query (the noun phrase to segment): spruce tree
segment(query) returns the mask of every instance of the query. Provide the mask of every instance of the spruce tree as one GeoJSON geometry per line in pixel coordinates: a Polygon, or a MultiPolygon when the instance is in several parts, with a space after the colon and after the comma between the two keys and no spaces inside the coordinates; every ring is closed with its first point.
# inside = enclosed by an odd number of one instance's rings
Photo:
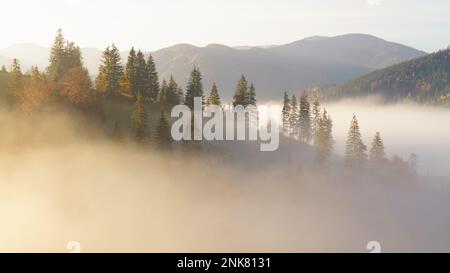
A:
{"type": "Polygon", "coordinates": [[[203,92],[202,77],[199,68],[194,68],[190,74],[190,78],[187,84],[185,98],[185,103],[190,109],[194,109],[194,97],[201,97],[203,102],[203,92]]]}
{"type": "Polygon", "coordinates": [[[135,131],[135,136],[136,140],[140,142],[144,142],[148,139],[149,133],[148,120],[148,116],[147,111],[144,104],[143,105],[143,100],[140,92],[139,90],[136,97],[135,108],[131,120],[131,122],[135,131]]]}
{"type": "Polygon", "coordinates": [[[303,93],[300,98],[300,103],[299,121],[300,139],[304,142],[308,142],[311,140],[312,134],[311,121],[310,104],[306,92],[303,92],[303,93]]]}
{"type": "Polygon", "coordinates": [[[165,111],[161,111],[160,118],[157,125],[156,130],[155,138],[157,143],[159,147],[166,148],[172,144],[171,130],[169,124],[169,123],[164,112],[165,111]]]}
{"type": "Polygon", "coordinates": [[[168,89],[168,85],[165,79],[163,79],[163,81],[161,83],[160,90],[158,94],[157,101],[159,103],[162,105],[166,104],[165,103],[167,90],[168,89]]]}
{"type": "Polygon", "coordinates": [[[248,84],[246,79],[244,75],[241,75],[241,77],[239,81],[238,82],[235,93],[233,99],[233,107],[236,107],[237,105],[241,105],[245,107],[248,105],[248,100],[247,96],[248,88],[248,84]]]}
{"type": "Polygon", "coordinates": [[[148,80],[148,84],[147,95],[150,99],[152,101],[156,101],[158,96],[159,90],[159,82],[158,75],[154,61],[152,55],[150,54],[148,58],[146,66],[147,66],[148,80]]]}
{"type": "Polygon", "coordinates": [[[248,92],[248,98],[246,103],[247,105],[251,105],[256,106],[256,93],[255,88],[253,84],[254,83],[251,83],[248,92]]]}
{"type": "Polygon", "coordinates": [[[288,92],[284,92],[283,102],[282,115],[282,120],[283,132],[286,134],[288,134],[290,126],[290,122],[291,106],[291,102],[287,93],[288,92]]]}
{"type": "Polygon", "coordinates": [[[372,142],[369,159],[374,162],[380,163],[386,160],[386,157],[384,149],[384,145],[379,132],[376,132],[376,133],[372,142]]]}
{"type": "Polygon", "coordinates": [[[311,123],[312,130],[312,134],[316,134],[316,130],[319,128],[319,124],[321,116],[320,109],[320,103],[318,99],[319,98],[316,98],[313,103],[312,114],[312,125],[311,123]]]}
{"type": "Polygon", "coordinates": [[[8,88],[11,93],[12,94],[16,95],[22,90],[24,86],[23,81],[23,76],[19,62],[17,59],[13,59],[11,67],[9,80],[8,87],[8,88]]]}
{"type": "Polygon", "coordinates": [[[216,83],[215,85],[215,81],[212,86],[211,90],[206,103],[208,105],[214,105],[221,106],[221,103],[217,88],[216,83]]]}
{"type": "Polygon", "coordinates": [[[356,115],[353,115],[350,128],[349,128],[346,145],[345,155],[346,159],[346,163],[350,166],[359,166],[365,161],[366,157],[366,146],[364,145],[362,140],[358,122],[356,115]]]}
{"type": "Polygon", "coordinates": [[[111,94],[118,93],[120,89],[120,82],[123,76],[123,69],[120,58],[120,53],[114,44],[113,44],[110,49],[109,45],[105,50],[102,55],[102,62],[99,68],[99,72],[95,82],[96,82],[96,89],[100,92],[107,95],[111,94]]]}
{"type": "Polygon", "coordinates": [[[63,74],[63,63],[65,52],[65,39],[63,35],[62,29],[58,29],[57,32],[55,39],[51,48],[50,55],[50,60],[49,58],[50,63],[47,69],[49,79],[55,82],[59,81],[62,78],[63,74]]]}
{"type": "Polygon", "coordinates": [[[135,97],[137,93],[136,84],[136,66],[137,60],[136,53],[134,49],[134,47],[132,47],[129,53],[125,69],[125,72],[121,82],[122,93],[135,97]]]}
{"type": "Polygon", "coordinates": [[[299,136],[299,110],[296,97],[295,95],[292,95],[290,109],[289,121],[290,135],[296,138],[299,136]]]}
{"type": "Polygon", "coordinates": [[[179,95],[180,89],[178,85],[175,81],[172,75],[171,75],[167,88],[165,91],[165,95],[164,104],[165,106],[170,108],[178,104],[180,104],[180,100],[179,95]]]}
{"type": "Polygon", "coordinates": [[[332,129],[333,125],[331,117],[328,115],[326,110],[324,109],[323,113],[319,119],[317,128],[316,129],[314,137],[314,146],[316,153],[318,161],[321,165],[327,164],[329,161],[332,153],[333,147],[333,143],[334,143],[332,135],[332,129]]]}
{"type": "Polygon", "coordinates": [[[149,85],[148,80],[149,80],[146,61],[145,60],[144,54],[139,50],[136,55],[135,72],[135,86],[136,90],[140,90],[142,98],[147,102],[150,101],[150,96],[148,91],[149,87],[149,85]]]}

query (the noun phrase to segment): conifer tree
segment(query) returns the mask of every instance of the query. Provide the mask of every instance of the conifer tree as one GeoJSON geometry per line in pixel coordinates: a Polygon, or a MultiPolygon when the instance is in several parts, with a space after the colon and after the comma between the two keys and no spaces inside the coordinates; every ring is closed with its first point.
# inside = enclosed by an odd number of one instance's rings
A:
{"type": "Polygon", "coordinates": [[[300,102],[299,108],[300,106],[299,121],[300,139],[304,142],[308,142],[310,141],[312,136],[311,121],[310,104],[306,92],[303,92],[303,93],[300,98],[300,102]]]}
{"type": "Polygon", "coordinates": [[[120,127],[118,121],[115,121],[113,130],[112,135],[112,139],[117,142],[122,142],[123,140],[123,135],[120,127]]]}
{"type": "Polygon", "coordinates": [[[23,87],[24,87],[23,82],[23,76],[19,62],[17,59],[13,59],[11,67],[9,81],[8,85],[9,91],[13,94],[18,95],[19,92],[22,91],[23,87]]]}
{"type": "Polygon", "coordinates": [[[215,81],[212,86],[211,90],[206,103],[208,105],[214,105],[221,106],[221,103],[217,88],[216,83],[215,85],[215,81]]]}
{"type": "Polygon", "coordinates": [[[167,91],[168,87],[167,81],[164,78],[163,81],[161,83],[160,90],[158,94],[157,101],[159,103],[163,105],[165,104],[166,96],[167,91]]]}
{"type": "Polygon", "coordinates": [[[362,164],[365,160],[367,156],[366,155],[366,146],[364,145],[362,140],[358,122],[356,115],[353,115],[350,128],[349,128],[346,145],[345,155],[346,159],[346,163],[351,166],[358,166],[362,164]]]}
{"type": "Polygon", "coordinates": [[[147,95],[150,99],[152,101],[156,101],[159,91],[159,82],[158,75],[154,61],[152,55],[150,54],[146,63],[148,76],[148,84],[147,95]]]}
{"type": "Polygon", "coordinates": [[[136,96],[137,92],[136,85],[136,77],[135,79],[136,71],[136,64],[137,60],[136,53],[134,49],[134,47],[132,47],[129,53],[126,66],[125,68],[125,72],[121,82],[121,88],[123,93],[130,96],[136,96]]]}
{"type": "Polygon", "coordinates": [[[255,88],[253,84],[254,83],[251,83],[248,92],[248,98],[246,103],[247,105],[251,105],[256,106],[256,93],[255,88]]]}
{"type": "Polygon", "coordinates": [[[99,68],[99,73],[96,79],[96,89],[101,92],[105,94],[109,94],[118,93],[120,89],[120,82],[123,76],[123,69],[120,58],[120,53],[117,48],[113,43],[110,49],[109,45],[105,50],[102,55],[102,62],[99,68]]]}
{"type": "Polygon", "coordinates": [[[50,63],[47,69],[49,79],[54,82],[59,82],[64,76],[67,72],[73,68],[82,66],[81,53],[80,48],[72,42],[66,41],[64,37],[61,29],[59,29],[56,36],[50,52],[50,63]]]}
{"type": "Polygon", "coordinates": [[[157,143],[160,147],[166,148],[172,144],[171,130],[169,124],[169,123],[164,112],[165,111],[161,111],[160,118],[157,125],[156,130],[155,138],[157,143]]]}
{"type": "Polygon", "coordinates": [[[290,109],[289,121],[290,135],[296,138],[299,136],[299,110],[296,97],[295,95],[292,95],[290,109]]]}
{"type": "Polygon", "coordinates": [[[164,105],[170,108],[180,103],[179,92],[181,92],[181,91],[178,85],[175,81],[173,77],[173,75],[171,75],[167,88],[165,91],[164,105]]]}
{"type": "Polygon", "coordinates": [[[312,130],[312,134],[314,134],[315,136],[317,128],[319,128],[319,124],[321,116],[320,109],[320,103],[318,99],[319,98],[316,98],[313,103],[312,114],[312,125],[311,123],[312,130]]]}
{"type": "Polygon", "coordinates": [[[333,126],[331,117],[330,117],[325,109],[324,109],[323,113],[319,119],[317,128],[316,129],[314,137],[314,146],[318,160],[321,165],[327,164],[329,161],[332,153],[333,147],[332,126],[333,126]]]}
{"type": "Polygon", "coordinates": [[[144,54],[139,50],[136,55],[135,72],[135,86],[136,90],[140,90],[141,94],[142,97],[144,101],[150,101],[150,96],[148,91],[149,87],[149,85],[148,80],[149,80],[146,61],[145,60],[144,54]]]}
{"type": "Polygon", "coordinates": [[[203,100],[203,92],[202,77],[199,68],[194,68],[190,74],[190,78],[187,84],[185,98],[185,104],[192,109],[194,108],[194,97],[202,97],[202,102],[203,100]]]}
{"type": "Polygon", "coordinates": [[[384,145],[379,132],[376,132],[374,139],[373,139],[369,157],[371,161],[375,162],[380,163],[386,160],[386,157],[384,149],[384,145]]]}
{"type": "Polygon", "coordinates": [[[132,116],[131,121],[135,131],[135,136],[136,140],[140,142],[144,142],[148,139],[149,133],[148,120],[148,116],[147,111],[143,103],[143,100],[140,91],[138,91],[135,104],[135,109],[132,116]]]}
{"type": "Polygon", "coordinates": [[[291,103],[291,102],[287,93],[288,92],[284,92],[283,102],[282,115],[282,121],[283,131],[286,135],[289,131],[290,125],[291,103]]]}
{"type": "Polygon", "coordinates": [[[241,77],[239,81],[238,82],[235,93],[233,99],[233,107],[236,107],[237,105],[241,105],[245,108],[248,104],[247,94],[248,90],[248,84],[246,79],[244,75],[241,75],[241,77]]]}

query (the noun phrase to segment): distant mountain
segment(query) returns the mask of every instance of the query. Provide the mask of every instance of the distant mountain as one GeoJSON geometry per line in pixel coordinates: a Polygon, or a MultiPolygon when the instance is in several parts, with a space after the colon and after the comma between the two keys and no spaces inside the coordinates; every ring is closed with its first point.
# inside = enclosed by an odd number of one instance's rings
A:
{"type": "Polygon", "coordinates": [[[388,100],[395,101],[407,99],[427,104],[443,104],[450,105],[450,48],[422,57],[388,67],[350,81],[342,85],[324,90],[323,94],[328,98],[334,99],[352,97],[357,97],[371,95],[379,95],[388,100]]]}
{"type": "MultiPolygon", "coordinates": [[[[205,92],[209,92],[212,82],[216,82],[223,99],[228,100],[232,98],[237,81],[242,73],[246,74],[247,79],[255,84],[259,100],[279,100],[283,91],[297,92],[309,86],[330,83],[341,83],[379,68],[395,63],[422,56],[426,53],[402,45],[389,42],[372,36],[360,34],[350,34],[341,36],[331,37],[315,36],[284,45],[263,47],[242,47],[234,48],[217,44],[211,44],[205,47],[198,47],[187,44],[180,44],[152,52],[161,78],[169,78],[172,74],[180,85],[185,86],[190,72],[194,66],[199,66],[203,75],[205,92]]],[[[0,59],[0,64],[8,64],[12,58],[18,58],[25,70],[32,65],[38,65],[41,69],[48,65],[49,49],[31,44],[20,44],[0,51],[0,56],[5,56],[4,60],[0,59]]],[[[101,50],[92,48],[82,48],[83,60],[92,75],[96,75],[101,57],[101,50]]],[[[125,50],[121,55],[124,63],[126,61],[127,53],[125,50]]]]}

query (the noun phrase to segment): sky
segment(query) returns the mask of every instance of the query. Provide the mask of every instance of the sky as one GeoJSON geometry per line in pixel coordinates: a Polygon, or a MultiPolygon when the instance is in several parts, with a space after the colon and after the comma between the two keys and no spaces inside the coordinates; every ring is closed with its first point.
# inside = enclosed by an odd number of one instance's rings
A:
{"type": "Polygon", "coordinates": [[[68,39],[74,41],[82,47],[90,47],[103,48],[114,42],[120,49],[124,50],[134,46],[143,50],[154,50],[180,43],[187,43],[199,46],[216,43],[232,46],[284,44],[307,37],[316,35],[331,36],[353,33],[364,33],[374,35],[387,40],[397,42],[429,52],[447,47],[450,43],[450,0],[444,0],[276,0],[89,0],[6,0],[1,3],[0,16],[1,33],[0,38],[0,49],[14,44],[31,42],[44,46],[50,46],[57,29],[62,28],[68,39]]]}

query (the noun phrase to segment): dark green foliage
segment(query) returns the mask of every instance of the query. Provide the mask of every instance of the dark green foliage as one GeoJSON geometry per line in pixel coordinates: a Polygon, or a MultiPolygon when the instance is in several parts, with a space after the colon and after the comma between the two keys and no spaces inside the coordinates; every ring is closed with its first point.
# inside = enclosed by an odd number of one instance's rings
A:
{"type": "Polygon", "coordinates": [[[138,91],[136,87],[136,70],[137,60],[136,53],[134,49],[134,47],[132,47],[129,53],[126,66],[125,71],[121,84],[122,93],[126,95],[134,97],[136,96],[138,91]]]}
{"type": "Polygon", "coordinates": [[[51,81],[55,82],[59,82],[68,71],[73,68],[82,66],[81,56],[81,52],[78,46],[77,46],[72,42],[66,41],[64,37],[61,29],[59,29],[50,52],[50,63],[47,69],[48,76],[51,81]]]}
{"type": "Polygon", "coordinates": [[[136,57],[135,72],[135,82],[134,87],[135,89],[133,94],[140,90],[142,98],[146,101],[150,101],[150,97],[148,93],[148,77],[147,66],[144,55],[140,50],[137,53],[136,57]]]}
{"type": "Polygon", "coordinates": [[[120,57],[120,53],[115,45],[113,44],[110,49],[109,45],[103,53],[102,58],[102,63],[99,68],[99,73],[96,79],[96,89],[100,92],[107,95],[115,93],[119,93],[120,87],[120,82],[123,76],[123,69],[120,57]]]}
{"type": "Polygon", "coordinates": [[[163,111],[161,111],[160,118],[157,125],[156,130],[155,139],[159,147],[166,148],[170,146],[172,142],[171,131],[168,120],[167,120],[166,116],[163,111]]]}
{"type": "Polygon", "coordinates": [[[20,92],[21,92],[24,86],[24,82],[23,84],[24,79],[19,62],[17,59],[13,59],[9,80],[8,87],[10,93],[16,95],[20,92]]]}
{"type": "Polygon", "coordinates": [[[286,135],[289,131],[290,125],[291,103],[291,102],[287,93],[288,92],[284,92],[283,102],[282,115],[282,121],[283,131],[286,135]]]}
{"type": "Polygon", "coordinates": [[[203,92],[202,77],[199,68],[194,68],[190,74],[190,78],[187,85],[185,97],[185,104],[192,109],[194,108],[194,97],[202,97],[202,101],[203,99],[203,92]]]}
{"type": "Polygon", "coordinates": [[[359,166],[365,161],[367,156],[366,153],[366,146],[363,144],[359,127],[358,121],[355,114],[353,116],[349,130],[347,138],[345,154],[346,160],[347,165],[352,166],[359,166]]]}
{"type": "Polygon", "coordinates": [[[327,97],[332,99],[346,97],[352,97],[372,95],[377,94],[389,100],[397,101],[406,99],[424,103],[443,104],[450,105],[450,49],[445,49],[432,54],[376,71],[367,75],[351,81],[338,87],[330,89],[324,92],[327,97]]]}
{"type": "Polygon", "coordinates": [[[245,107],[249,104],[247,103],[248,99],[247,96],[248,88],[248,84],[246,79],[244,75],[241,75],[241,77],[239,81],[238,82],[235,93],[233,99],[233,106],[236,107],[237,105],[241,105],[245,107]]]}
{"type": "Polygon", "coordinates": [[[140,142],[144,142],[148,140],[149,135],[148,118],[148,114],[146,108],[143,104],[143,99],[139,91],[136,98],[134,113],[133,111],[133,114],[131,120],[135,133],[135,136],[136,140],[140,142]]]}
{"type": "Polygon", "coordinates": [[[221,102],[217,88],[216,84],[214,82],[211,89],[211,90],[206,103],[208,105],[214,105],[221,106],[221,102]]]}
{"type": "Polygon", "coordinates": [[[153,59],[151,53],[149,56],[146,64],[148,76],[148,88],[146,92],[146,96],[152,101],[156,101],[159,91],[159,81],[156,66],[153,59]]]}
{"type": "Polygon", "coordinates": [[[247,100],[247,105],[251,105],[256,106],[256,93],[255,88],[253,83],[251,83],[248,91],[247,100]]]}

